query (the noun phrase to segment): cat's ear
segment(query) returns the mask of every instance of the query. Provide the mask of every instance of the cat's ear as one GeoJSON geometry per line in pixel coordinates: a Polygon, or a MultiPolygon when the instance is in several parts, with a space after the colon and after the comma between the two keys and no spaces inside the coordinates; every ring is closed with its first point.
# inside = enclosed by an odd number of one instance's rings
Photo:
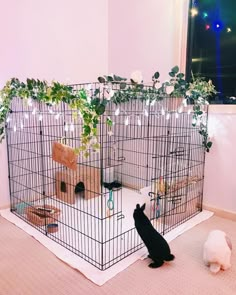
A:
{"type": "Polygon", "coordinates": [[[138,203],[136,206],[136,209],[140,209],[140,205],[138,203]]]}
{"type": "Polygon", "coordinates": [[[145,203],[141,206],[141,210],[144,211],[145,209],[146,203],[145,203]]]}

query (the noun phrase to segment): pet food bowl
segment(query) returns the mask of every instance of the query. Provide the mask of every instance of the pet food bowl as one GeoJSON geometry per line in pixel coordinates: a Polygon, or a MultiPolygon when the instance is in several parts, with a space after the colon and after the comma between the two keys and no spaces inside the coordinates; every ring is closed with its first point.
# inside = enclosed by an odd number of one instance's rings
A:
{"type": "Polygon", "coordinates": [[[48,224],[47,227],[47,233],[54,233],[58,231],[58,224],[52,223],[53,224],[48,224]]]}

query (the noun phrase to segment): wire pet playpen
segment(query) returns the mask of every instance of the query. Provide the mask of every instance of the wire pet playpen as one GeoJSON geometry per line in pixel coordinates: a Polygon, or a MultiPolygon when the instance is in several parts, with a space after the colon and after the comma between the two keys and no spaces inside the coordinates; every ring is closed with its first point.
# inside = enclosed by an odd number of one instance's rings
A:
{"type": "MultiPolygon", "coordinates": [[[[146,203],[146,212],[155,227],[160,233],[165,234],[202,210],[203,182],[205,153],[202,143],[202,139],[197,127],[192,126],[191,105],[183,106],[182,99],[166,98],[153,104],[137,99],[117,105],[111,102],[107,106],[106,111],[101,117],[98,128],[100,147],[99,151],[92,151],[88,159],[81,155],[74,157],[73,149],[81,145],[82,120],[79,116],[75,119],[72,111],[64,102],[50,107],[40,102],[34,102],[33,106],[25,105],[21,99],[15,98],[11,105],[11,119],[6,125],[9,166],[9,180],[12,212],[50,238],[101,270],[105,270],[144,246],[134,227],[133,211],[137,203],[146,203]],[[108,115],[114,123],[112,127],[105,124],[108,115]],[[68,166],[60,164],[69,159],[68,166]]],[[[102,84],[74,85],[74,90],[88,87],[89,91],[93,91],[102,84]]]]}

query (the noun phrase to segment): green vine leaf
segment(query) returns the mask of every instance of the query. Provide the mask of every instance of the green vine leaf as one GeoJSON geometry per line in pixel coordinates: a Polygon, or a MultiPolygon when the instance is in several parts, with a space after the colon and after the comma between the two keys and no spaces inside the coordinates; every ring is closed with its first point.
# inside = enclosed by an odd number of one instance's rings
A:
{"type": "Polygon", "coordinates": [[[100,104],[96,106],[95,109],[97,115],[101,116],[105,111],[105,105],[104,104],[100,104]]]}
{"type": "Polygon", "coordinates": [[[85,137],[86,136],[88,136],[90,134],[91,130],[90,126],[88,125],[84,125],[83,128],[85,137]]]}
{"type": "Polygon", "coordinates": [[[207,147],[210,149],[211,148],[213,143],[210,141],[208,142],[207,143],[207,147]]]}
{"type": "Polygon", "coordinates": [[[108,117],[106,120],[106,124],[110,127],[112,127],[113,123],[113,121],[108,117]]]}
{"type": "Polygon", "coordinates": [[[180,67],[176,66],[172,68],[171,71],[172,72],[175,74],[177,74],[179,72],[179,68],[180,67]]]}
{"type": "MultiPolygon", "coordinates": [[[[117,75],[98,77],[98,81],[101,83],[117,84],[116,90],[111,89],[107,90],[115,93],[106,99],[103,98],[102,87],[100,86],[90,92],[84,89],[76,90],[71,86],[65,85],[55,81],[49,84],[45,81],[41,81],[37,79],[27,79],[25,83],[16,78],[12,78],[0,91],[0,142],[4,138],[5,132],[5,121],[10,111],[11,100],[15,97],[22,98],[27,105],[29,97],[36,101],[43,102],[49,106],[63,102],[69,105],[73,111],[73,117],[75,121],[82,116],[83,126],[83,132],[81,136],[82,145],[75,151],[78,153],[82,152],[85,156],[89,155],[91,149],[97,149],[91,139],[97,136],[97,127],[100,120],[100,116],[104,114],[108,100],[117,105],[121,103],[128,102],[133,99],[137,99],[151,102],[164,99],[169,96],[186,98],[193,102],[193,109],[194,115],[193,117],[198,124],[195,123],[191,124],[199,129],[199,133],[202,137],[202,143],[207,152],[212,146],[212,142],[208,140],[208,136],[207,129],[202,120],[204,114],[201,107],[208,104],[208,98],[212,95],[217,93],[211,80],[207,81],[201,77],[193,77],[193,81],[189,84],[184,78],[184,74],[179,72],[179,66],[174,66],[169,73],[171,78],[166,82],[160,85],[158,79],[160,75],[159,72],[155,72],[152,78],[153,82],[153,88],[147,88],[141,83],[139,84],[131,79],[131,84],[127,83],[127,79],[117,75]]],[[[107,120],[108,127],[112,127],[112,120],[107,120]]]]}
{"type": "Polygon", "coordinates": [[[98,77],[99,84],[100,83],[105,83],[106,82],[105,78],[101,77],[98,77]]]}
{"type": "Polygon", "coordinates": [[[157,80],[160,76],[159,72],[155,72],[153,77],[157,80]]]}
{"type": "Polygon", "coordinates": [[[114,80],[112,76],[103,76],[106,78],[107,82],[113,82],[114,80]]]}
{"type": "Polygon", "coordinates": [[[96,143],[92,145],[92,148],[96,150],[99,150],[100,146],[100,144],[98,143],[96,143]]]}
{"type": "MultiPolygon", "coordinates": [[[[179,73],[179,75],[178,73],[176,77],[180,79],[181,79],[185,76],[184,75],[183,73],[179,73]]],[[[186,81],[181,81],[184,82],[186,81]]]]}
{"type": "Polygon", "coordinates": [[[128,79],[115,75],[113,76],[114,80],[115,81],[120,82],[121,81],[125,81],[128,79]]]}
{"type": "Polygon", "coordinates": [[[126,88],[127,84],[125,82],[121,82],[123,83],[120,83],[120,90],[124,90],[126,88]]]}

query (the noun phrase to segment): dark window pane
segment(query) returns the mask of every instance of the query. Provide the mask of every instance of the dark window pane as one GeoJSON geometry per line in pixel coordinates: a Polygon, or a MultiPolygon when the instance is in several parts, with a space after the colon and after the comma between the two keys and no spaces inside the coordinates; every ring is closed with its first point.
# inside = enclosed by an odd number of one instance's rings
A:
{"type": "Polygon", "coordinates": [[[236,103],[233,97],[236,97],[236,19],[235,15],[236,11],[236,0],[193,0],[191,2],[189,14],[189,22],[187,60],[186,76],[189,80],[191,77],[191,72],[195,75],[200,75],[212,80],[218,92],[218,94],[211,98],[210,103],[236,103]],[[195,9],[199,13],[194,16],[191,15],[192,9],[195,9]]]}

